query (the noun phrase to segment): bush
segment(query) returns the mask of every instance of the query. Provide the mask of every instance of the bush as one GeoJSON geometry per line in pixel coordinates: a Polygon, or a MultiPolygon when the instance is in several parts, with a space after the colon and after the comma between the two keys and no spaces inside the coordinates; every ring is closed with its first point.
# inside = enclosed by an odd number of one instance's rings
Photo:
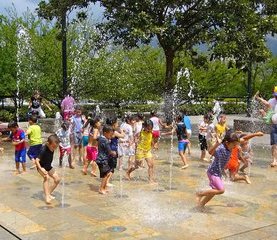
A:
{"type": "Polygon", "coordinates": [[[10,111],[4,110],[0,110],[0,121],[6,122],[10,122],[10,121],[14,120],[15,115],[14,114],[9,112],[10,111]]]}

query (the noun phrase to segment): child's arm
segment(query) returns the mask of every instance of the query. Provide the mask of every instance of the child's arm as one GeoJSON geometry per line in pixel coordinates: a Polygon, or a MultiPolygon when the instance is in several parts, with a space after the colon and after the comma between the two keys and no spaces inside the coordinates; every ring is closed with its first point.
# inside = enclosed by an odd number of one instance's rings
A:
{"type": "Polygon", "coordinates": [[[254,97],[259,101],[268,109],[272,108],[271,107],[271,104],[270,106],[269,102],[262,98],[257,95],[254,97]]]}
{"type": "Polygon", "coordinates": [[[118,132],[119,131],[115,131],[114,134],[115,137],[120,138],[124,138],[125,136],[125,135],[124,131],[118,132]]]}
{"type": "Polygon", "coordinates": [[[215,152],[217,148],[221,143],[221,140],[217,137],[216,136],[217,141],[215,145],[209,150],[209,154],[213,156],[214,156],[215,152]]]}
{"type": "Polygon", "coordinates": [[[47,175],[48,174],[46,170],[45,169],[41,167],[40,162],[39,163],[40,159],[38,158],[35,159],[35,164],[38,170],[42,172],[43,174],[47,175]]]}
{"type": "Polygon", "coordinates": [[[241,138],[240,139],[240,143],[244,143],[246,141],[251,139],[255,137],[260,137],[264,135],[263,132],[258,132],[250,134],[249,134],[241,138]]]}

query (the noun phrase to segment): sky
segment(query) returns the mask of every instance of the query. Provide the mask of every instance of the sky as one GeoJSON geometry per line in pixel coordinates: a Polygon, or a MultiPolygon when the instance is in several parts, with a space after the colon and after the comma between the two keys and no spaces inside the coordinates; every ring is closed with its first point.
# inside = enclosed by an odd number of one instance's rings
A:
{"type": "MultiPolygon", "coordinates": [[[[18,15],[18,16],[22,16],[23,13],[27,11],[28,8],[31,12],[35,12],[35,10],[37,7],[40,0],[0,0],[0,14],[7,15],[8,15],[8,13],[7,9],[13,8],[13,5],[18,15]]],[[[102,18],[103,8],[100,7],[99,4],[95,4],[97,5],[92,5],[90,8],[90,12],[92,12],[95,20],[99,20],[102,18]]]]}

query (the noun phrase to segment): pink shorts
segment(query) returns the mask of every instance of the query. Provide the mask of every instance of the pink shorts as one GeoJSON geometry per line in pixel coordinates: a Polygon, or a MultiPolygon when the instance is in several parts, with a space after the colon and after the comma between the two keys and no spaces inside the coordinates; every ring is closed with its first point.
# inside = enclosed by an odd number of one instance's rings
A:
{"type": "Polygon", "coordinates": [[[224,190],[224,187],[223,182],[221,178],[221,177],[216,176],[212,175],[209,173],[207,173],[208,177],[210,181],[210,186],[214,189],[220,190],[224,190]]]}
{"type": "Polygon", "coordinates": [[[87,160],[90,161],[96,161],[98,154],[98,148],[94,146],[87,146],[87,160]]]}
{"type": "Polygon", "coordinates": [[[72,154],[71,153],[71,148],[69,147],[65,148],[61,146],[59,146],[60,154],[61,159],[65,154],[68,155],[72,154]]]}
{"type": "Polygon", "coordinates": [[[160,137],[160,131],[156,130],[151,132],[153,133],[152,134],[153,138],[157,138],[156,139],[160,137]]]}

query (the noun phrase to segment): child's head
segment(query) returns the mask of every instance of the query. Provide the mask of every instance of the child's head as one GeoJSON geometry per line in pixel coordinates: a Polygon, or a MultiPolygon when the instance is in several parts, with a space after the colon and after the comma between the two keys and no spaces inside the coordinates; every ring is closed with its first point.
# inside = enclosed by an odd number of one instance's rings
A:
{"type": "Polygon", "coordinates": [[[116,116],[114,117],[113,117],[106,119],[106,124],[112,126],[112,127],[114,130],[118,128],[118,120],[116,116]]]}
{"type": "Polygon", "coordinates": [[[157,116],[157,112],[154,110],[153,109],[150,113],[151,118],[152,117],[157,116]]]}
{"type": "Polygon", "coordinates": [[[65,131],[67,131],[69,128],[69,122],[65,121],[63,123],[62,121],[61,128],[65,131]]]}
{"type": "Polygon", "coordinates": [[[218,123],[221,124],[225,124],[226,122],[226,115],[222,114],[221,113],[218,119],[218,123]]]}
{"type": "Polygon", "coordinates": [[[101,118],[99,117],[95,117],[95,118],[91,120],[90,124],[92,128],[97,128],[98,130],[101,126],[101,118]]]}
{"type": "Polygon", "coordinates": [[[144,115],[141,113],[137,113],[137,121],[143,121],[144,119],[144,115]]]}
{"type": "Polygon", "coordinates": [[[231,129],[227,131],[223,140],[221,141],[227,146],[229,150],[232,150],[235,146],[239,144],[240,140],[240,138],[238,134],[236,133],[231,129]]]}
{"type": "Polygon", "coordinates": [[[29,124],[32,125],[37,123],[37,116],[33,115],[29,117],[28,120],[29,124]]]}
{"type": "Polygon", "coordinates": [[[19,127],[17,122],[13,121],[11,121],[10,123],[9,121],[8,128],[12,133],[13,133],[17,131],[18,127],[19,127]]]}
{"type": "Polygon", "coordinates": [[[152,132],[153,128],[153,122],[150,120],[145,120],[143,124],[143,127],[144,131],[148,132],[152,132]]]}
{"type": "Polygon", "coordinates": [[[111,139],[114,133],[114,128],[113,130],[112,126],[108,125],[104,125],[103,130],[103,134],[107,139],[111,139]]]}
{"type": "Polygon", "coordinates": [[[55,134],[53,134],[49,136],[47,142],[49,149],[53,151],[59,146],[59,139],[57,135],[55,134]]]}
{"type": "Polygon", "coordinates": [[[183,119],[182,115],[180,114],[179,113],[176,117],[175,121],[178,123],[182,121],[183,119]]]}
{"type": "Polygon", "coordinates": [[[136,120],[134,115],[130,115],[126,116],[126,123],[127,123],[133,126],[135,124],[136,120]]]}
{"type": "Polygon", "coordinates": [[[76,106],[75,108],[75,112],[76,116],[81,116],[82,114],[82,110],[80,106],[76,106]]]}
{"type": "Polygon", "coordinates": [[[208,123],[210,120],[210,118],[208,114],[205,114],[203,117],[205,123],[208,123]]]}

